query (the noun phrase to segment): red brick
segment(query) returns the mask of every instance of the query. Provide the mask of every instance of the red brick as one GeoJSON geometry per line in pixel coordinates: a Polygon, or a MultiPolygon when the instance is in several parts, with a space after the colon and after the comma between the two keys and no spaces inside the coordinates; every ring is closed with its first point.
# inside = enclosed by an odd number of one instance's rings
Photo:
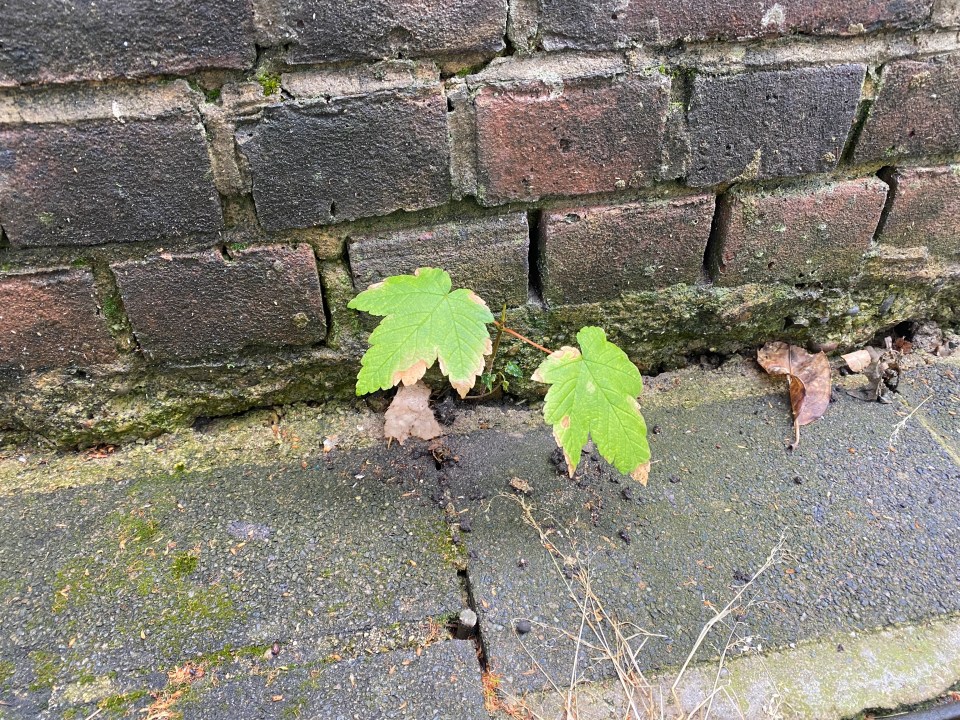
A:
{"type": "Polygon", "coordinates": [[[478,146],[478,199],[486,206],[516,200],[532,201],[544,196],[589,194],[638,185],[656,179],[661,165],[665,121],[671,81],[655,71],[648,75],[632,75],[616,79],[585,79],[565,81],[561,87],[536,80],[508,86],[486,86],[475,97],[478,146]]]}
{"type": "Polygon", "coordinates": [[[925,61],[900,61],[887,64],[882,72],[879,90],[861,134],[855,152],[856,161],[885,160],[908,156],[951,154],[960,151],[960,56],[942,56],[925,61]]]}
{"type": "Polygon", "coordinates": [[[627,2],[620,0],[554,0],[543,5],[540,15],[539,33],[543,47],[548,50],[624,48],[638,41],[670,45],[679,40],[747,39],[797,33],[823,35],[852,35],[875,31],[920,26],[930,14],[932,0],[904,0],[900,2],[881,0],[792,0],[780,3],[751,0],[634,0],[627,2]]]}
{"type": "Polygon", "coordinates": [[[587,206],[547,212],[541,222],[541,269],[544,299],[551,304],[572,304],[612,299],[627,291],[645,291],[681,283],[695,284],[701,279],[704,254],[710,233],[715,201],[713,194],[695,197],[653,202],[639,202],[614,206],[587,206]]]}
{"type": "Polygon", "coordinates": [[[274,27],[265,28],[266,32],[278,34],[278,41],[290,44],[287,60],[293,64],[341,61],[480,54],[493,55],[503,49],[507,12],[506,0],[285,0],[277,5],[279,14],[274,27]]]}
{"type": "Polygon", "coordinates": [[[308,227],[391,213],[399,209],[416,210],[443,204],[451,195],[446,103],[438,88],[378,93],[296,106],[291,104],[265,108],[261,120],[241,125],[237,134],[238,144],[250,163],[257,214],[264,227],[274,230],[308,227]]]}
{"type": "Polygon", "coordinates": [[[146,356],[158,360],[176,360],[235,354],[245,349],[313,345],[325,339],[326,326],[318,274],[312,248],[303,245],[255,247],[236,251],[228,259],[216,250],[192,254],[157,256],[146,260],[121,262],[113,265],[123,301],[135,335],[146,356]]]}
{"type": "Polygon", "coordinates": [[[53,367],[82,366],[110,362],[117,358],[117,352],[104,318],[99,314],[94,295],[93,277],[89,271],[60,269],[19,275],[6,275],[0,278],[0,369],[31,370],[53,367]]]}
{"type": "Polygon", "coordinates": [[[251,0],[208,0],[185,2],[178,0],[122,0],[103,2],[66,2],[43,0],[39,2],[13,2],[3,4],[3,21],[0,25],[0,86],[15,83],[58,83],[85,80],[189,73],[208,68],[241,69],[251,67],[255,58],[251,0]]]}
{"type": "Polygon", "coordinates": [[[869,248],[886,200],[887,185],[876,178],[840,182],[812,189],[808,188],[781,190],[763,194],[735,191],[730,194],[725,236],[722,248],[717,284],[727,286],[751,283],[784,282],[791,284],[806,284],[834,280],[845,280],[855,273],[863,253],[869,248]]]}
{"type": "Polygon", "coordinates": [[[698,75],[694,83],[688,116],[690,132],[691,156],[688,184],[701,187],[741,177],[750,179],[800,175],[833,170],[842,154],[859,100],[866,66],[852,64],[832,67],[803,68],[783,71],[748,72],[725,76],[698,75]]]}
{"type": "Polygon", "coordinates": [[[452,223],[403,230],[374,233],[352,237],[349,248],[351,273],[358,291],[391,275],[412,273],[417,268],[426,266],[443,268],[449,272],[456,287],[469,287],[486,300],[491,307],[498,307],[505,301],[511,306],[523,305],[528,300],[528,259],[529,231],[526,213],[514,213],[509,215],[471,220],[465,219],[452,223]]]}
{"type": "Polygon", "coordinates": [[[960,252],[960,165],[929,168],[899,168],[889,180],[895,185],[894,200],[878,239],[881,244],[902,247],[926,246],[933,254],[954,259],[960,252]]]}
{"type": "Polygon", "coordinates": [[[198,117],[185,114],[151,120],[92,121],[71,125],[44,124],[0,127],[0,215],[11,245],[16,248],[59,245],[76,246],[155,240],[199,233],[215,233],[223,227],[220,201],[212,181],[210,161],[198,117]]]}

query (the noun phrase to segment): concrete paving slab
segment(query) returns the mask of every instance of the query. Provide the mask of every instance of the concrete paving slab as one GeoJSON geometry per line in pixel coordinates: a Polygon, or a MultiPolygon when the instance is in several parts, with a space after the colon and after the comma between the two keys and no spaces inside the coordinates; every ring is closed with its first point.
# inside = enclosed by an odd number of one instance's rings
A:
{"type": "MultiPolygon", "coordinates": [[[[192,660],[208,673],[176,702],[186,717],[404,717],[485,717],[473,643],[446,641],[442,623],[469,603],[479,612],[484,661],[510,695],[568,680],[574,645],[562,632],[576,633],[580,616],[565,586],[586,570],[608,613],[654,633],[638,656],[647,671],[674,667],[686,657],[704,623],[738,590],[783,536],[787,553],[751,587],[756,596],[735,614],[734,652],[783,649],[893,624],[920,624],[960,612],[960,469],[949,437],[951,378],[938,366],[915,375],[945,390],[943,408],[933,400],[904,425],[891,453],[889,436],[911,408],[860,402],[839,391],[825,418],[804,430],[800,448],[789,453],[790,411],[782,383],[770,381],[742,362],[717,373],[684,372],[650,381],[644,403],[655,459],[649,488],[640,488],[588,453],[575,479],[558,470],[552,438],[533,411],[488,406],[459,412],[449,435],[439,442],[386,446],[369,440],[372,413],[293,411],[290,421],[226,420],[209,429],[121,450],[112,455],[58,457],[25,450],[0,462],[0,719],[134,717],[168,687],[167,672],[192,660]],[[515,476],[533,486],[526,501],[562,560],[556,568],[536,532],[526,523],[509,480],[515,476]],[[325,455],[319,445],[328,436],[340,437],[336,449],[325,455]],[[533,620],[531,633],[517,635],[515,620],[533,620]],[[294,438],[316,438],[300,450],[294,438]],[[281,653],[264,657],[276,639],[281,653]]],[[[704,642],[699,661],[718,654],[731,636],[719,635],[704,642]]],[[[590,679],[610,675],[583,652],[581,673],[590,679]]]]}
{"type": "Polygon", "coordinates": [[[960,458],[960,358],[952,358],[927,365],[919,365],[905,373],[899,388],[901,400],[906,407],[906,414],[918,408],[916,421],[921,423],[951,451],[956,459],[960,458]]]}
{"type": "Polygon", "coordinates": [[[192,658],[226,654],[258,656],[277,639],[282,643],[284,663],[299,665],[328,657],[417,645],[445,617],[458,612],[466,601],[457,571],[463,560],[440,516],[423,502],[402,496],[416,480],[362,477],[363,457],[345,456],[341,465],[323,460],[270,468],[242,465],[205,473],[126,478],[49,493],[22,493],[3,497],[0,526],[17,530],[0,534],[0,655],[8,665],[6,685],[24,691],[0,696],[29,713],[44,706],[55,688],[110,674],[125,678],[161,671],[192,658]]]}
{"type": "Polygon", "coordinates": [[[448,641],[434,643],[418,654],[411,650],[366,655],[350,660],[293,669],[287,672],[247,674],[203,689],[194,700],[182,706],[183,720],[257,720],[280,717],[334,720],[378,720],[390,718],[412,718],[420,720],[488,720],[489,716],[484,709],[480,670],[472,641],[448,641]]]}
{"type": "MultiPolygon", "coordinates": [[[[491,667],[503,676],[504,686],[514,693],[547,685],[547,674],[562,687],[568,681],[581,614],[565,590],[564,579],[513,501],[495,496],[514,474],[533,485],[533,514],[552,530],[551,542],[567,556],[577,556],[610,613],[666,638],[649,640],[640,654],[645,669],[679,665],[689,653],[701,628],[750,576],[783,535],[788,553],[783,562],[757,581],[758,602],[741,620],[736,635],[764,648],[787,647],[820,636],[913,621],[960,610],[960,471],[948,453],[918,423],[905,426],[898,452],[888,453],[889,437],[899,418],[895,406],[864,403],[838,393],[825,418],[804,430],[800,447],[791,453],[784,447],[791,433],[787,398],[775,395],[704,404],[695,408],[647,405],[655,463],[648,489],[637,487],[591,458],[574,481],[559,473],[550,460],[551,440],[547,432],[519,436],[491,435],[483,444],[459,443],[455,450],[462,460],[452,477],[487,488],[488,502],[476,509],[469,538],[471,589],[481,612],[481,625],[491,667]],[[521,637],[514,629],[516,618],[533,620],[533,631],[521,637]]],[[[718,654],[728,638],[712,637],[698,657],[702,660],[718,654]]]]}
{"type": "MultiPolygon", "coordinates": [[[[960,681],[960,620],[894,628],[853,636],[843,634],[770,655],[753,654],[728,661],[719,673],[716,666],[691,668],[680,680],[674,700],[675,675],[649,679],[650,697],[658,709],[662,700],[665,717],[694,716],[708,706],[712,720],[829,720],[858,716],[866,707],[886,713],[936,697],[960,681]]],[[[609,680],[581,685],[575,693],[578,720],[618,720],[627,716],[631,708],[619,682],[609,680]]],[[[552,692],[527,695],[523,705],[538,717],[561,719],[567,699],[563,694],[552,692]]],[[[638,697],[634,701],[637,707],[645,707],[638,697]]]]}

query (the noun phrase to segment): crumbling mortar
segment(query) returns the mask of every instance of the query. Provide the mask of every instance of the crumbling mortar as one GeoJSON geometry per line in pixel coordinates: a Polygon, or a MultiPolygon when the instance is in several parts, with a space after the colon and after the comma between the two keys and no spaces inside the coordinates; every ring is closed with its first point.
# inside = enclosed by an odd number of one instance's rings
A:
{"type": "Polygon", "coordinates": [[[141,353],[141,347],[127,315],[116,278],[107,261],[94,256],[89,259],[89,266],[93,275],[96,300],[99,311],[107,322],[108,328],[118,350],[122,353],[141,353]]]}

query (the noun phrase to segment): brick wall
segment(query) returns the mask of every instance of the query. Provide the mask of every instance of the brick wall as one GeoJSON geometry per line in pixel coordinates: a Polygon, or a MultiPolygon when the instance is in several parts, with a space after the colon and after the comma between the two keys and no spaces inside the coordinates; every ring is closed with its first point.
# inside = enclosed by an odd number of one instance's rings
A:
{"type": "MultiPolygon", "coordinates": [[[[960,18],[955,0],[750,1],[388,0],[144,0],[102,4],[13,3],[0,28],[0,428],[74,445],[152,433],[207,415],[302,399],[319,400],[347,393],[368,325],[345,307],[353,294],[386,275],[439,264],[545,343],[560,345],[586,322],[603,323],[645,371],[670,367],[702,352],[731,352],[776,337],[814,345],[851,346],[902,320],[932,318],[952,323],[960,289],[960,18]]],[[[523,348],[510,348],[522,364],[537,361],[523,348]]]]}

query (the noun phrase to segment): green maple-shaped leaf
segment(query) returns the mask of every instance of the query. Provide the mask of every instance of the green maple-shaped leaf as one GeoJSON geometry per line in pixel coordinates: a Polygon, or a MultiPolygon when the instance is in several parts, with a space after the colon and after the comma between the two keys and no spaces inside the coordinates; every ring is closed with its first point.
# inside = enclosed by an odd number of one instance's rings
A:
{"type": "Polygon", "coordinates": [[[642,391],[641,374],[622,350],[607,340],[604,330],[597,327],[585,327],[576,335],[581,350],[566,346],[551,354],[534,373],[533,380],[551,385],[545,399],[544,416],[547,423],[553,426],[555,439],[564,452],[569,472],[572,477],[579,462],[583,446],[592,438],[600,454],[622,473],[631,474],[645,485],[650,456],[646,426],[636,399],[642,391]]]}
{"type": "Polygon", "coordinates": [[[368,288],[353,299],[348,307],[384,317],[369,339],[370,346],[362,359],[356,389],[358,395],[391,388],[401,382],[408,386],[416,383],[436,360],[455,388],[463,398],[484,370],[484,356],[493,351],[486,324],[493,321],[493,317],[484,302],[470,290],[460,289],[451,292],[451,278],[447,272],[434,268],[420,268],[412,275],[393,276],[368,288]]]}

